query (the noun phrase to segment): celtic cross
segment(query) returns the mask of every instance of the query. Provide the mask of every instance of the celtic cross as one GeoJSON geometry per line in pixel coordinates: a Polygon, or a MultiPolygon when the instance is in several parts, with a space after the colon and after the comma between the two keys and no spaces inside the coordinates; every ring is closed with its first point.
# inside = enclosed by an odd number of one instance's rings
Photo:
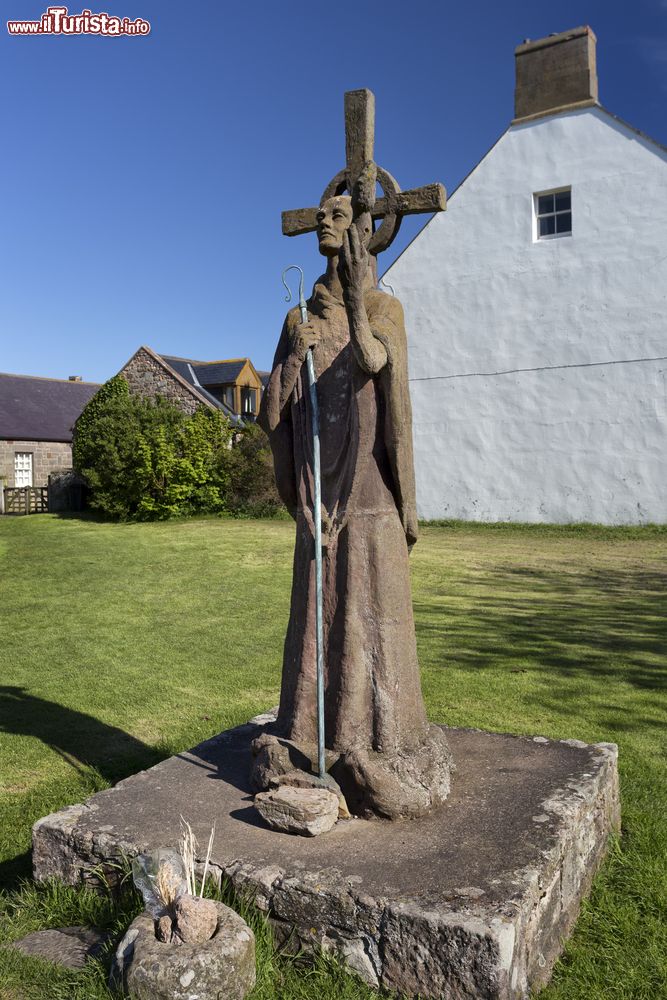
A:
{"type": "MultiPolygon", "coordinates": [[[[366,89],[346,92],[344,100],[346,147],[346,167],[337,174],[326,187],[320,201],[320,206],[330,197],[347,192],[351,195],[355,219],[359,220],[364,216],[382,220],[380,227],[370,235],[367,250],[375,256],[389,247],[398,232],[402,216],[443,211],[446,206],[446,194],[443,185],[436,183],[402,192],[394,177],[373,161],[374,149],[375,99],[373,93],[366,89]],[[376,197],[376,182],[382,187],[383,197],[376,197]]],[[[317,207],[311,207],[282,212],[282,230],[284,235],[295,236],[317,230],[317,207]]]]}

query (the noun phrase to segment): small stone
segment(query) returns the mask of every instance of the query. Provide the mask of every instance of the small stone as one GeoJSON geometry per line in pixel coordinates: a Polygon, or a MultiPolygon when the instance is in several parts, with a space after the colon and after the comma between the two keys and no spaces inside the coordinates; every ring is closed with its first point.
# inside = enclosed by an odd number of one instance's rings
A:
{"type": "Polygon", "coordinates": [[[279,709],[279,706],[275,706],[264,713],[262,713],[250,719],[248,724],[258,726],[264,726],[272,724],[276,722],[279,709]]]}
{"type": "MultiPolygon", "coordinates": [[[[328,771],[323,778],[313,772],[314,761],[317,756],[317,746],[299,746],[295,742],[264,732],[251,743],[253,759],[250,777],[251,788],[257,793],[287,785],[305,787],[328,788],[337,795],[339,802],[339,819],[351,819],[351,814],[340,786],[328,771]]],[[[326,768],[330,767],[338,759],[338,755],[331,751],[326,751],[326,768]]]]}
{"type": "Polygon", "coordinates": [[[299,787],[324,788],[333,792],[337,796],[339,804],[338,819],[350,819],[351,815],[344,796],[337,782],[327,773],[323,778],[300,770],[294,770],[279,776],[271,781],[271,788],[278,788],[290,786],[299,787]]]}
{"type": "Polygon", "coordinates": [[[310,769],[310,759],[294,745],[267,733],[263,733],[251,743],[251,748],[253,759],[250,776],[251,787],[256,793],[268,790],[275,779],[297,769],[305,771],[310,769]]]}
{"type": "Polygon", "coordinates": [[[48,929],[34,932],[8,946],[28,956],[52,962],[70,969],[82,969],[88,960],[98,955],[107,938],[107,935],[86,927],[76,926],[56,929],[48,929]]]}
{"type": "Polygon", "coordinates": [[[271,828],[284,832],[310,836],[316,836],[332,829],[338,819],[339,803],[337,795],[328,789],[321,788],[282,786],[280,788],[256,794],[254,802],[255,806],[264,820],[271,828]]]}
{"type": "Polygon", "coordinates": [[[156,936],[158,940],[164,943],[169,943],[172,939],[172,918],[167,914],[165,914],[156,920],[156,936]]]}
{"type": "Polygon", "coordinates": [[[217,926],[218,914],[215,903],[210,900],[189,895],[182,895],[176,902],[174,906],[175,919],[174,924],[174,934],[184,942],[190,944],[198,944],[209,940],[215,932],[217,926]]]}

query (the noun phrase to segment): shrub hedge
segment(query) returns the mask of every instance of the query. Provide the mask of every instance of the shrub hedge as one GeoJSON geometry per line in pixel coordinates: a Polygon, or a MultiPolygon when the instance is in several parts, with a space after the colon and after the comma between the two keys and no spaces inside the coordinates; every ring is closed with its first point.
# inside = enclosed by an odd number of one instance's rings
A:
{"type": "Polygon", "coordinates": [[[74,426],[73,465],[89,486],[89,507],[108,517],[118,520],[161,520],[176,516],[227,511],[267,516],[279,512],[281,504],[276,490],[268,439],[256,424],[234,431],[221,412],[200,407],[191,417],[162,397],[148,398],[130,394],[126,380],[119,374],[105,383],[84,409],[74,426]]]}

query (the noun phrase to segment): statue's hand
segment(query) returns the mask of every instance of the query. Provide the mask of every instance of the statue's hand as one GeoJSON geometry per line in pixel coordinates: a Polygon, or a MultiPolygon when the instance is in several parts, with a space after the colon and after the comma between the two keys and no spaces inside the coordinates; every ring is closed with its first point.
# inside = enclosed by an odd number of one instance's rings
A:
{"type": "Polygon", "coordinates": [[[364,284],[369,264],[369,255],[367,250],[360,238],[359,233],[354,223],[345,231],[339,257],[339,272],[344,292],[349,296],[363,297],[364,284]]]}
{"type": "Polygon", "coordinates": [[[308,322],[296,327],[293,331],[291,349],[301,362],[305,361],[306,355],[309,349],[315,347],[319,342],[321,334],[319,330],[314,327],[312,323],[308,322]]]}

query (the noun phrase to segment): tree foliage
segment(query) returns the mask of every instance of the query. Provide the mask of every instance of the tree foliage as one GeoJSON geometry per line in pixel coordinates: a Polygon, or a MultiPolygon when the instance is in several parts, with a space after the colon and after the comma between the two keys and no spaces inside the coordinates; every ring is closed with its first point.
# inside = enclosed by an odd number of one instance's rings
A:
{"type": "Polygon", "coordinates": [[[269,441],[263,430],[257,424],[248,424],[243,430],[235,434],[234,443],[229,459],[228,509],[235,513],[253,516],[271,516],[284,509],[277,490],[273,468],[273,461],[269,441]]]}
{"type": "Polygon", "coordinates": [[[254,424],[234,433],[221,412],[201,407],[190,417],[164,398],[145,398],[130,394],[126,380],[119,375],[106,382],[82,412],[75,426],[73,456],[75,469],[85,480],[89,488],[89,506],[107,516],[119,520],[154,520],[200,513],[230,512],[269,515],[282,508],[275,486],[268,439],[254,424]]]}
{"type": "Polygon", "coordinates": [[[90,448],[97,436],[97,422],[106,412],[109,404],[115,400],[123,400],[129,398],[129,386],[123,375],[117,374],[103,384],[97,392],[89,401],[76,421],[73,443],[73,464],[76,469],[80,468],[89,454],[90,448]]]}
{"type": "Polygon", "coordinates": [[[149,399],[129,394],[126,381],[119,375],[104,385],[83,411],[75,426],[73,458],[76,471],[84,477],[90,490],[89,505],[107,516],[121,520],[153,520],[201,512],[215,512],[224,509],[229,460],[230,427],[220,412],[201,408],[191,417],[163,398],[149,399]]]}

